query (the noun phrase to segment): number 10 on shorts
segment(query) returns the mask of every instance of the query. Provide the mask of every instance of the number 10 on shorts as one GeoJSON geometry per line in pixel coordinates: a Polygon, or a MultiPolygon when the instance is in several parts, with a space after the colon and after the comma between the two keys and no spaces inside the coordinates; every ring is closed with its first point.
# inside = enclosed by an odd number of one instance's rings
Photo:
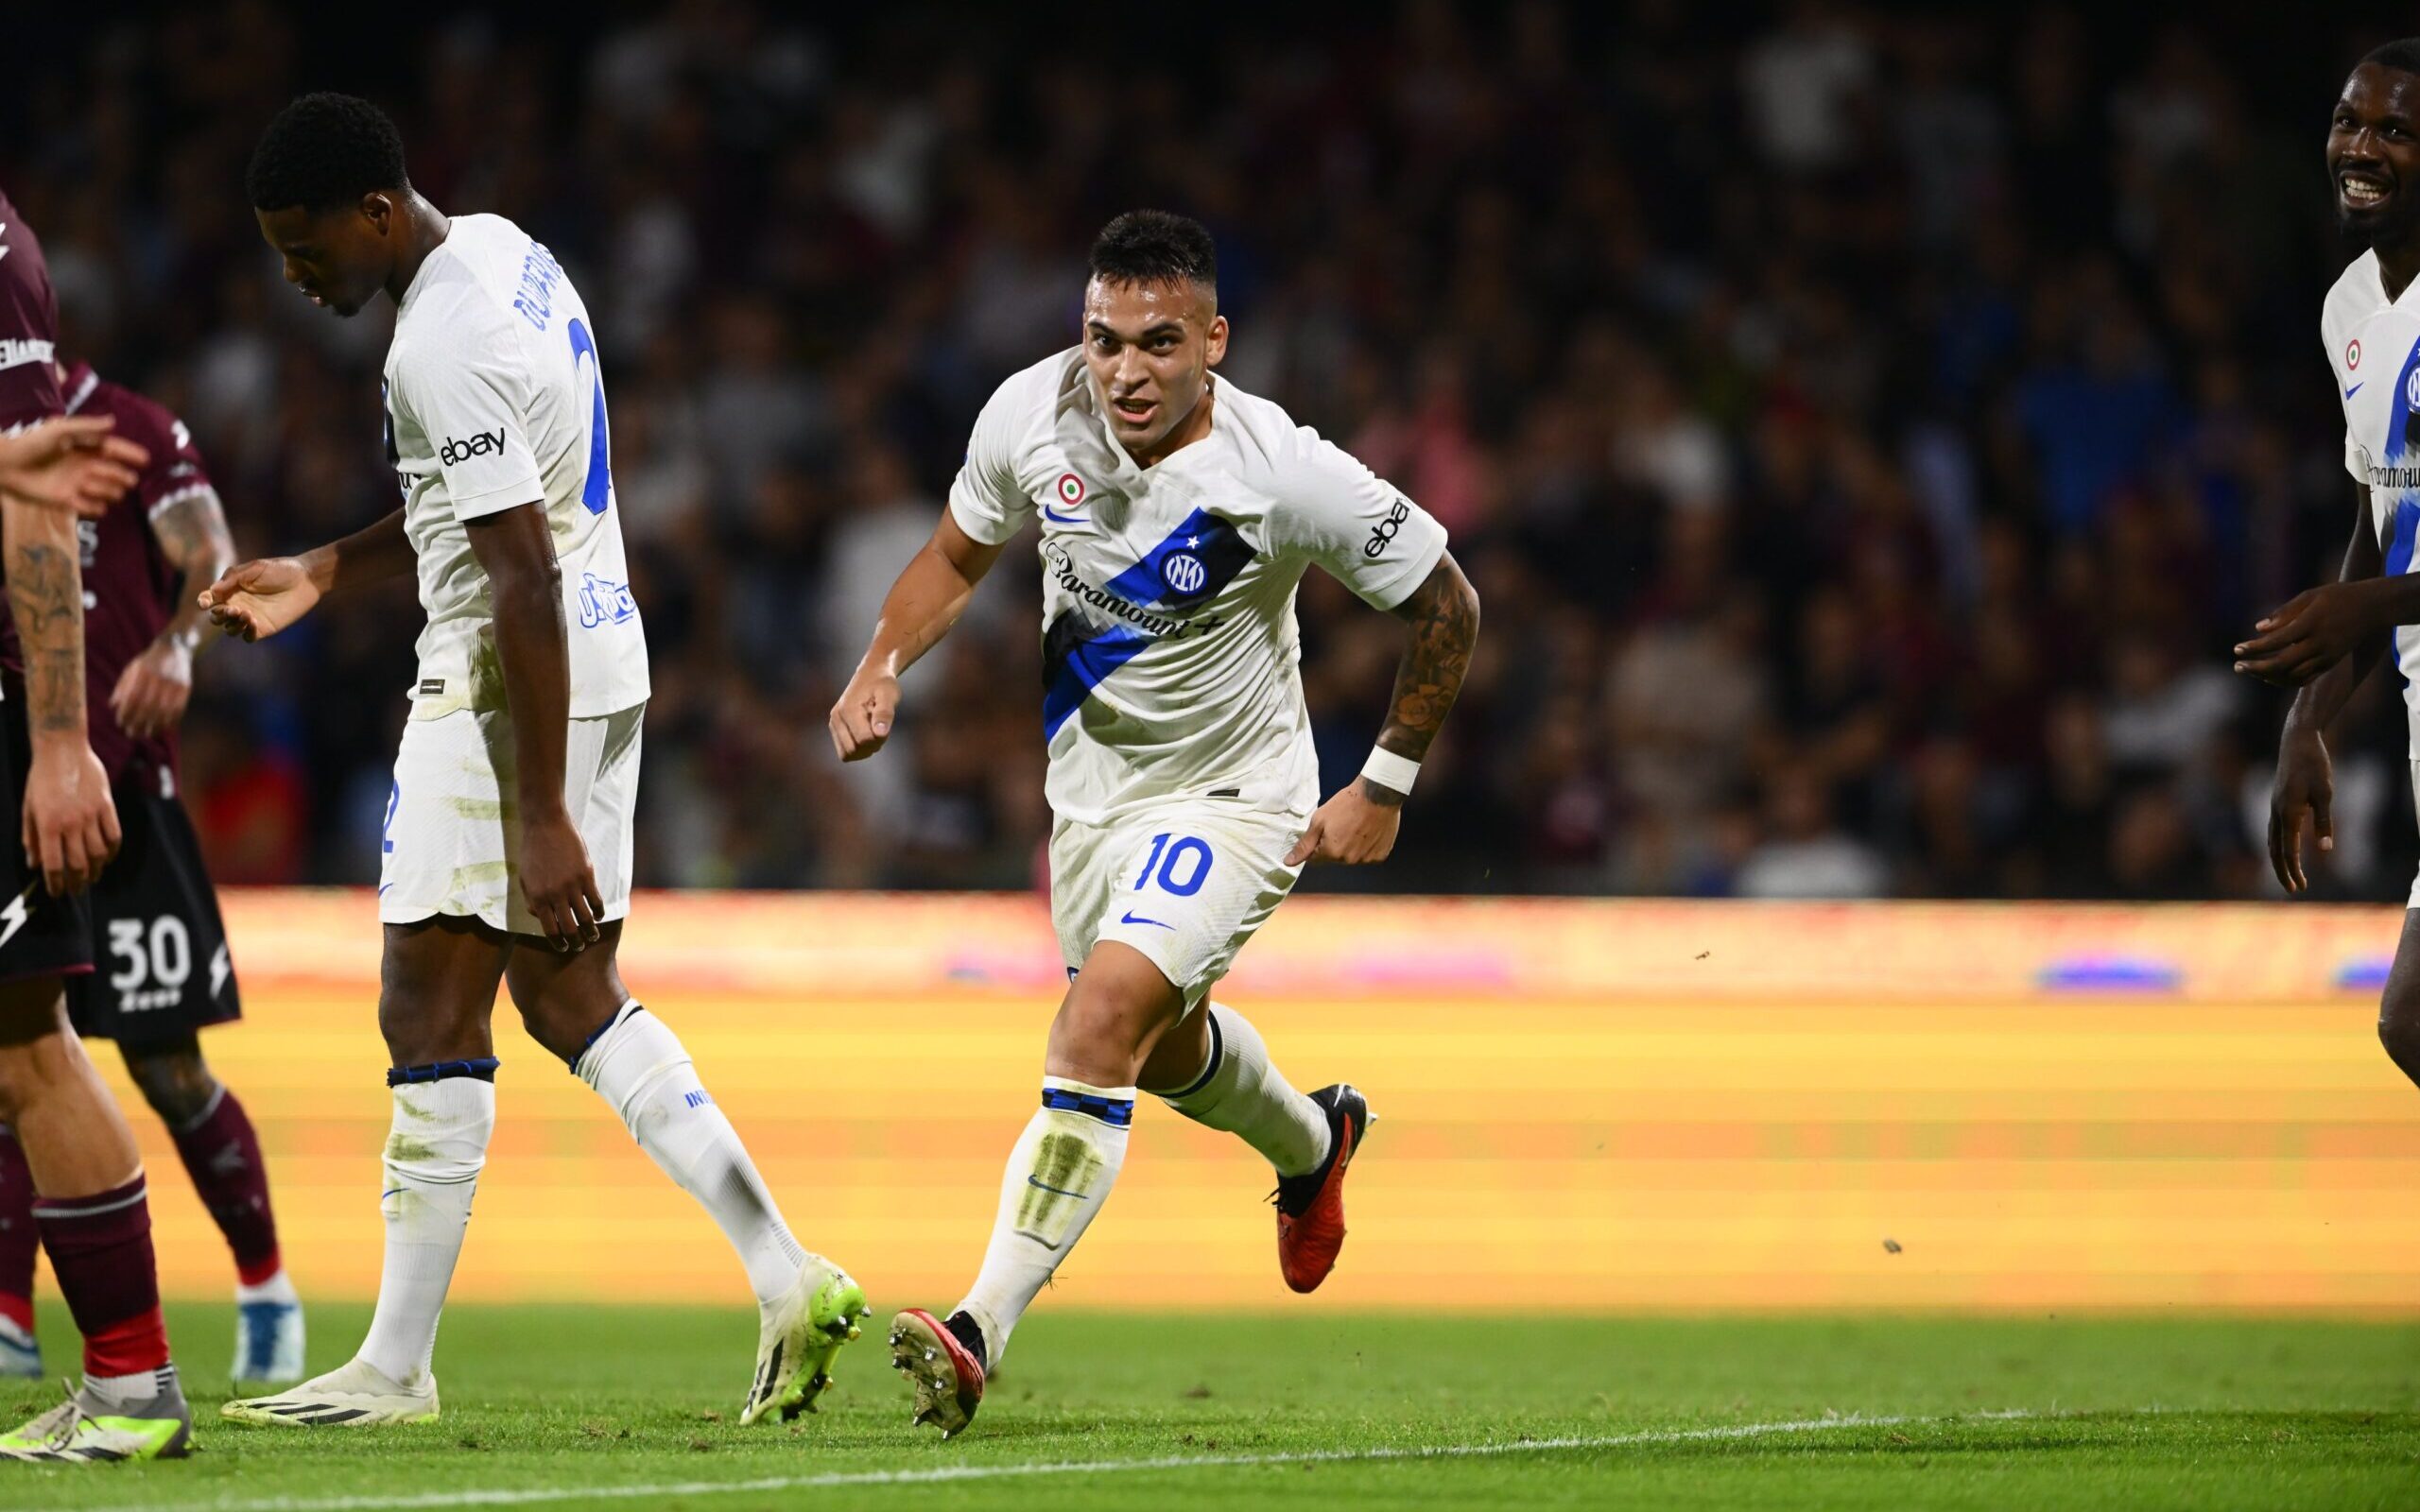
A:
{"type": "Polygon", "coordinates": [[[1141,868],[1134,890],[1141,891],[1156,883],[1163,890],[1176,897],[1191,897],[1199,892],[1213,864],[1212,850],[1204,841],[1191,836],[1172,839],[1171,833],[1164,833],[1153,837],[1151,852],[1141,868]]]}

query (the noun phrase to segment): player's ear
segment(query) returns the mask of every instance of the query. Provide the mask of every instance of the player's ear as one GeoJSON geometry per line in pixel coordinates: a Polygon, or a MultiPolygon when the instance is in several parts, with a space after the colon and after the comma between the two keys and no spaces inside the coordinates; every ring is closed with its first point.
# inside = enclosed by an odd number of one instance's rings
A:
{"type": "Polygon", "coordinates": [[[371,191],[364,196],[358,207],[359,213],[380,237],[385,237],[392,224],[394,208],[392,197],[385,190],[371,191]]]}
{"type": "Polygon", "coordinates": [[[1206,366],[1216,368],[1223,359],[1227,349],[1230,327],[1227,318],[1222,315],[1216,315],[1211,321],[1206,334],[1206,366]]]}

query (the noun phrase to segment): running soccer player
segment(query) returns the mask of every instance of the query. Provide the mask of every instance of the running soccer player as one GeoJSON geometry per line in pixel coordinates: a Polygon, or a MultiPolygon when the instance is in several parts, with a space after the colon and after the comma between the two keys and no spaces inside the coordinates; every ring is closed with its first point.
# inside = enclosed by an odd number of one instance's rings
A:
{"type": "MultiPolygon", "coordinates": [[[[56,447],[63,425],[89,437],[109,431],[107,418],[60,419],[63,407],[54,369],[57,310],[40,244],[5,197],[0,197],[0,431],[35,427],[0,447],[0,570],[5,570],[13,634],[0,654],[0,794],[22,816],[19,845],[0,847],[0,1121],[14,1130],[26,1160],[32,1219],[83,1342],[83,1384],[64,1401],[0,1438],[0,1457],[60,1464],[181,1456],[189,1449],[191,1418],[170,1355],[160,1303],[144,1173],[131,1132],[66,1020],[64,979],[93,971],[93,925],[84,892],[120,840],[106,768],[88,739],[83,590],[72,498],[116,497],[135,481],[127,471],[114,488],[60,490],[80,461],[56,447]]],[[[138,444],[117,438],[116,464],[149,460],[138,444]]]]}
{"type": "Polygon", "coordinates": [[[531,1035],[607,1100],[652,1160],[703,1206],[739,1254],[760,1309],[760,1347],[741,1421],[805,1411],[868,1306],[856,1281],[794,1239],[747,1152],[671,1029],[631,999],[614,963],[630,890],[642,716],[650,687],[640,613],[630,593],[611,473],[606,405],[588,311],[553,254],[509,220],[485,215],[448,218],[411,188],[395,126],[367,100],[320,93],[294,100],[268,126],[248,170],[251,204],[286,277],[314,303],[349,318],[384,290],[398,307],[385,374],[387,452],[406,502],[372,526],[302,556],[240,564],[202,594],[215,620],[248,642],[289,627],[324,596],[417,570],[426,623],[385,829],[379,910],[386,936],[379,1022],[390,1054],[393,1117],[380,1196],[388,1234],[379,1298],[367,1340],[347,1366],[278,1395],[227,1403],[225,1417],[253,1423],[375,1425],[435,1418],[434,1339],[493,1123],[495,1057],[489,1019],[501,979],[531,1035]]]}
{"type": "Polygon", "coordinates": [[[1311,860],[1374,863],[1390,854],[1414,776],[1465,678],[1479,606],[1432,516],[1281,409],[1213,377],[1230,335],[1216,303],[1215,247],[1198,223],[1141,210],[1114,219],[1093,247],[1080,345],[1013,375],[986,404],[937,530],[892,587],[866,656],[829,717],[836,751],[846,762],[879,751],[891,731],[903,672],[942,639],[1007,543],[1038,512],[1046,587],[1044,732],[1048,745],[1053,919],[1071,983],[1048,1035],[1039,1107],[1009,1158],[992,1239],[972,1289],[943,1320],[919,1309],[899,1314],[889,1335],[894,1363],[914,1387],[916,1419],[953,1436],[966,1426],[1020,1316],[1098,1213],[1120,1170],[1138,1090],[1204,1125],[1236,1133],[1274,1165],[1280,1272],[1295,1292],[1315,1290],[1333,1267],[1345,1235],[1341,1182],[1372,1119],[1364,1096],[1347,1084],[1302,1094],[1279,1073],[1251,1022],[1207,995],[1311,860]],[[1320,805],[1293,606],[1300,577],[1314,563],[1411,627],[1387,722],[1360,779],[1320,805]]]}
{"type": "MultiPolygon", "coordinates": [[[[2356,518],[2338,581],[2303,593],[2258,624],[2253,638],[2236,647],[2236,670],[2298,689],[2285,722],[2273,788],[2268,840],[2273,870],[2290,894],[2308,890],[2302,848],[2307,829],[2322,851],[2332,850],[2332,765],[2324,732],[2391,643],[2406,685],[2415,790],[2420,786],[2420,576],[2412,574],[2415,541],[2420,541],[2420,37],[2388,43],[2366,56],[2346,79],[2331,118],[2325,155],[2342,229],[2366,248],[2331,288],[2323,306],[2322,332],[2345,421],[2344,464],[2356,482],[2356,518]]],[[[2420,1084],[2420,883],[2415,883],[2381,1004],[2379,1033],[2389,1057],[2420,1084]]]]}
{"type": "MultiPolygon", "coordinates": [[[[187,1172],[232,1249],[237,1271],[233,1380],[282,1383],[302,1379],[305,1335],[300,1301],[281,1262],[262,1149],[239,1100],[211,1074],[196,1031],[240,1016],[240,1004],[219,909],[192,825],[178,797],[176,730],[191,693],[192,662],[206,619],[196,598],[235,560],[222,506],[186,427],[163,407],[78,364],[55,369],[66,414],[110,416],[117,435],[139,442],[150,455],[135,488],[119,502],[78,521],[79,565],[87,590],[87,696],[94,749],[110,774],[125,844],[93,886],[94,952],[110,969],[68,979],[69,1021],[83,1040],[116,1040],[131,1078],[167,1126],[187,1172]]],[[[30,1302],[36,1250],[26,1157],[13,1139],[0,1134],[0,1375],[41,1376],[30,1302]]]]}

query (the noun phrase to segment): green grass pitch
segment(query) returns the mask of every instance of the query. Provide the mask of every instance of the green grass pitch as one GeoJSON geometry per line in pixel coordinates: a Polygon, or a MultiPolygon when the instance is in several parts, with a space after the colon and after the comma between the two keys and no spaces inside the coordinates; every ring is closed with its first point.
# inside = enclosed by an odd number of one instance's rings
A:
{"type": "MultiPolygon", "coordinates": [[[[225,1307],[172,1308],[172,1326],[201,1421],[199,1454],[182,1465],[0,1470],[0,1508],[421,1509],[476,1506],[751,1508],[1386,1507],[1425,1508],[2420,1508],[2420,1324],[2222,1318],[1583,1317],[1354,1315],[1306,1307],[1281,1316],[1057,1313],[1046,1306],[1028,1321],[974,1428],[955,1443],[907,1428],[907,1400],[875,1331],[844,1351],[825,1411],[794,1426],[735,1425],[753,1345],[753,1319],[737,1310],[465,1306],[448,1310],[437,1362],[445,1409],[440,1422],[375,1433],[244,1429],[216,1419],[232,1326],[225,1307]]],[[[362,1335],[366,1309],[327,1305],[312,1314],[314,1369],[336,1365],[362,1335]]],[[[12,1421],[56,1400],[57,1387],[10,1382],[0,1395],[12,1421]]],[[[73,1332],[55,1309],[43,1319],[55,1370],[72,1363],[73,1332]]]]}

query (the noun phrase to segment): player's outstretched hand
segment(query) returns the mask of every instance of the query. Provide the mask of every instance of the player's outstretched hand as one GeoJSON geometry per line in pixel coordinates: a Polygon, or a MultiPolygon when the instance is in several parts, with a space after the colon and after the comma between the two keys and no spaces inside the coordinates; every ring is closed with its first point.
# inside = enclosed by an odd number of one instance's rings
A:
{"type": "Polygon", "coordinates": [[[199,595],[199,605],[222,630],[248,643],[265,639],[299,621],[314,608],[321,594],[300,558],[276,558],[245,562],[232,568],[199,595]]]}
{"type": "Polygon", "coordinates": [[[2289,894],[2308,891],[2310,885],[2302,860],[2302,842],[2306,825],[2314,831],[2319,850],[2332,851],[2332,762],[2320,731],[2289,727],[2282,737],[2271,798],[2268,835],[2270,858],[2276,876],[2289,894]]]}
{"type": "Polygon", "coordinates": [[[1320,806],[1285,861],[1290,867],[1321,862],[1360,865],[1381,862],[1391,854],[1400,828],[1401,806],[1378,802],[1368,794],[1366,779],[1357,779],[1320,806]]]}
{"type": "Polygon", "coordinates": [[[518,868],[527,907],[547,939],[561,952],[578,952],[600,938],[604,905],[581,838],[567,816],[559,814],[542,821],[525,823],[518,868]]]}
{"type": "Polygon", "coordinates": [[[2382,577],[2328,583],[2300,593],[2256,625],[2256,637],[2235,646],[2235,670],[2281,687],[2305,685],[2352,652],[2362,639],[2384,628],[2376,612],[2392,582],[2382,577]]]}
{"type": "Polygon", "coordinates": [[[139,740],[174,729],[180,723],[189,701],[192,685],[192,653],[180,640],[166,636],[155,641],[123,669],[111,695],[110,707],[123,731],[139,740]]]}
{"type": "Polygon", "coordinates": [[[21,834],[28,865],[40,867],[47,891],[53,896],[80,891],[89,885],[119,850],[121,834],[107,771],[88,745],[78,741],[69,745],[37,744],[28,772],[21,834]]]}
{"type": "Polygon", "coordinates": [[[836,751],[843,763],[865,759],[882,748],[891,731],[900,693],[897,676],[861,664],[832,710],[827,721],[836,751]]]}
{"type": "Polygon", "coordinates": [[[56,417],[0,438],[0,490],[35,505],[97,517],[132,487],[150,454],[139,444],[112,435],[112,416],[56,417]]]}

